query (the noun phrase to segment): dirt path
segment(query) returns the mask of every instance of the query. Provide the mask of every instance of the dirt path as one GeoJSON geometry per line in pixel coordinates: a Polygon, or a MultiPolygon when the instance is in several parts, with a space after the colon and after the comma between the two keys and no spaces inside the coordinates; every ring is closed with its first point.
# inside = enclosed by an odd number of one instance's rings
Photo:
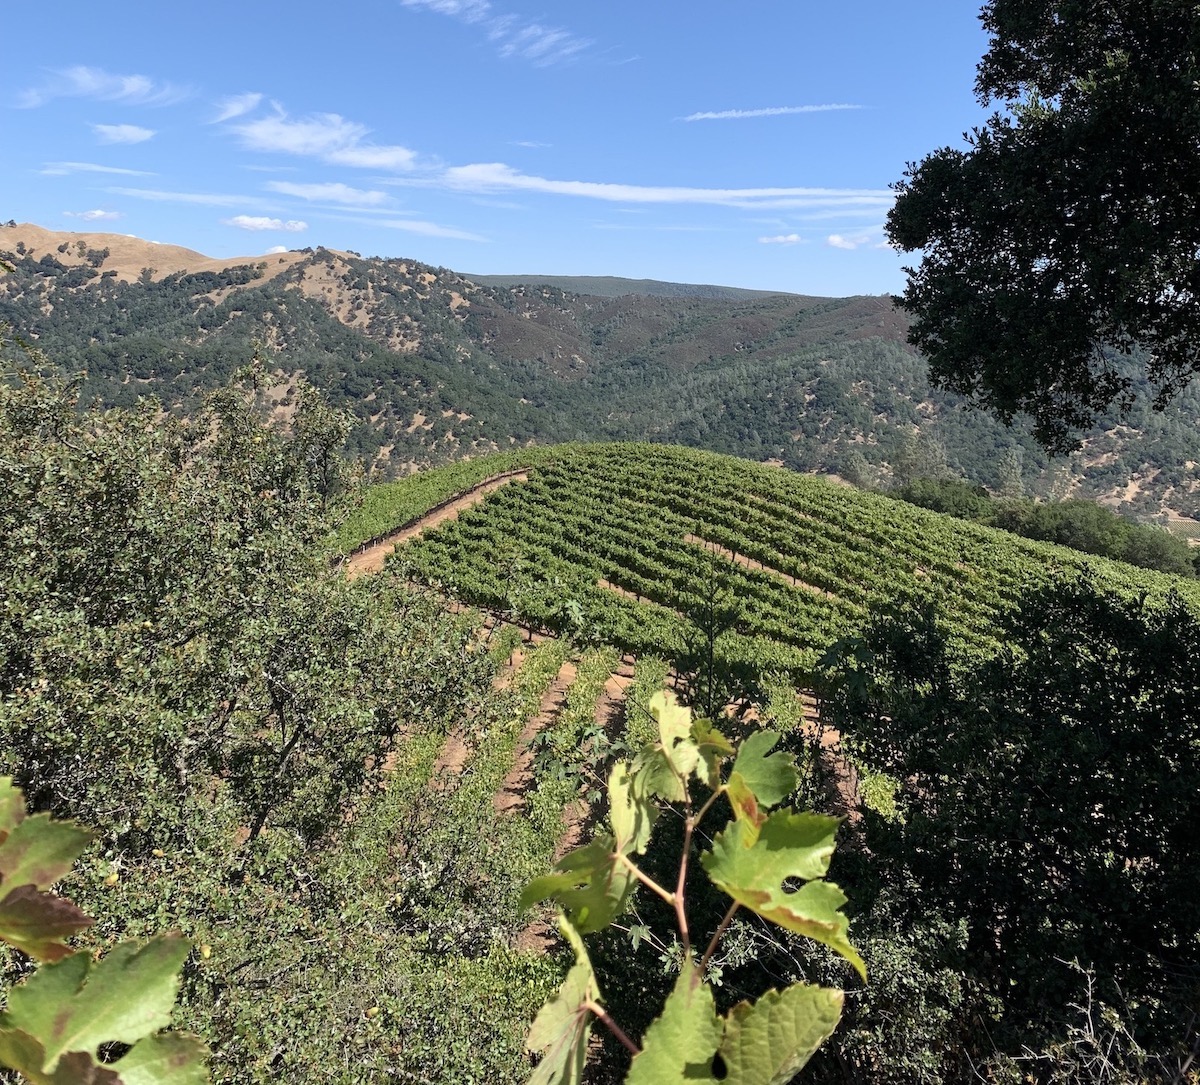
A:
{"type": "MultiPolygon", "coordinates": [[[[633,665],[623,660],[606,682],[597,699],[595,709],[595,721],[611,734],[624,722],[626,694],[634,679],[633,665]]],[[[551,862],[556,863],[571,850],[580,846],[600,811],[578,797],[565,807],[563,813],[563,830],[556,843],[551,862]]],[[[540,917],[529,922],[517,935],[515,942],[517,950],[528,953],[545,953],[560,941],[553,924],[540,917]]]]}
{"type": "Polygon", "coordinates": [[[517,753],[512,766],[493,798],[493,806],[498,814],[507,814],[523,808],[525,791],[533,784],[533,751],[531,743],[536,735],[549,726],[560,716],[566,703],[568,693],[576,678],[577,668],[573,662],[565,661],[542,699],[537,714],[528,721],[517,741],[517,753]]]}
{"type": "Polygon", "coordinates": [[[827,598],[836,598],[834,594],[826,590],[807,583],[757,560],[737,553],[716,543],[693,534],[687,534],[684,541],[703,548],[745,568],[764,572],[794,587],[802,589],[827,598]]]}
{"type": "Polygon", "coordinates": [[[344,565],[347,575],[351,578],[380,571],[389,554],[399,545],[442,523],[456,518],[465,510],[479,503],[489,494],[509,483],[523,481],[528,478],[528,471],[516,471],[485,481],[445,503],[436,507],[424,516],[366,548],[349,556],[344,565]]]}

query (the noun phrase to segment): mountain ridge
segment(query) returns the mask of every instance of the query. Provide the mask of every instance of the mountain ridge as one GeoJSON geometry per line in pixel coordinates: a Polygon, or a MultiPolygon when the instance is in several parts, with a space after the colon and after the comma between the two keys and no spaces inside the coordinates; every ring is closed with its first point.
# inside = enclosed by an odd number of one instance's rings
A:
{"type": "Polygon", "coordinates": [[[389,475],[497,449],[574,440],[650,439],[782,463],[797,470],[854,473],[867,482],[884,483],[913,461],[995,487],[1003,457],[1017,456],[1032,494],[1096,496],[1142,516],[1200,508],[1199,392],[1186,391],[1167,413],[1104,418],[1073,459],[1050,461],[1021,426],[1011,429],[930,387],[924,362],[906,342],[907,321],[887,297],[813,298],[785,293],[712,297],[581,293],[553,284],[488,285],[446,268],[322,248],[222,259],[109,233],[64,233],[12,224],[0,228],[0,255],[14,270],[0,276],[0,319],[67,372],[85,371],[84,393],[116,405],[150,393],[181,411],[252,361],[278,378],[273,405],[285,418],[303,375],[355,416],[349,449],[389,475]]]}

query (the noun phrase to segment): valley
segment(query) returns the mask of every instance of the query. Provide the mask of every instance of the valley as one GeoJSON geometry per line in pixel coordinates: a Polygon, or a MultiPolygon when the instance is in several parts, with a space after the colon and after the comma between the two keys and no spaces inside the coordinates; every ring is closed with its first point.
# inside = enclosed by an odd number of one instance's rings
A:
{"type": "Polygon", "coordinates": [[[1132,417],[1106,416],[1072,457],[1049,459],[1020,424],[1012,430],[929,385],[923,362],[905,343],[906,321],[887,297],[819,298],[616,280],[475,281],[446,269],[322,249],[222,261],[113,234],[64,234],[22,224],[0,228],[0,255],[15,271],[0,277],[0,322],[44,351],[63,372],[86,371],[83,396],[126,406],[147,393],[178,410],[194,410],[200,396],[252,361],[279,382],[274,393],[278,417],[287,418],[296,378],[301,375],[355,417],[347,448],[384,477],[513,446],[580,440],[645,440],[681,444],[887,486],[917,461],[994,488],[1005,456],[1018,455],[1024,489],[1037,496],[1097,498],[1143,519],[1168,517],[1186,532],[1198,486],[1200,394],[1186,391],[1162,414],[1139,402],[1132,417]]]}

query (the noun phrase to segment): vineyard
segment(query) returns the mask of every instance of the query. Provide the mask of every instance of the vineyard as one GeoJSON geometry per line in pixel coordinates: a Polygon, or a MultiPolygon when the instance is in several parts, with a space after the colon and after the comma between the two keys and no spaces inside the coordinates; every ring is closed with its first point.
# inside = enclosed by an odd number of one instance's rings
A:
{"type": "Polygon", "coordinates": [[[457,517],[403,545],[393,557],[410,576],[461,599],[526,623],[642,654],[680,658],[695,650],[702,633],[716,637],[722,660],[751,692],[767,672],[802,676],[833,641],[855,631],[873,609],[936,603],[962,643],[984,649],[995,647],[999,622],[1025,590],[1059,573],[1089,572],[1106,589],[1124,595],[1159,595],[1173,589],[1200,600],[1197,588],[1171,578],[967,523],[809,476],[690,449],[646,444],[605,444],[530,450],[423,474],[372,495],[368,518],[348,526],[344,544],[367,535],[384,537],[473,482],[528,467],[521,481],[498,489],[457,517]]]}

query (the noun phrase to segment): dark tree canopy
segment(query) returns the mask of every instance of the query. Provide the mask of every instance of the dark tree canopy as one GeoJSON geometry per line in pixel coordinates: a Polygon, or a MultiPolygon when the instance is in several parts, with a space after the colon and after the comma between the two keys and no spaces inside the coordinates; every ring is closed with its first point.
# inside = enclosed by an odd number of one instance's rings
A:
{"type": "Polygon", "coordinates": [[[934,381],[1009,419],[1028,411],[1045,446],[1062,450],[1075,446],[1074,432],[1112,404],[1127,407],[1133,394],[1129,370],[1116,362],[1138,346],[1148,351],[1147,373],[1163,405],[1200,367],[1200,7],[1184,0],[988,0],[980,16],[992,42],[978,69],[976,92],[981,102],[996,102],[1003,108],[966,136],[967,149],[941,148],[908,169],[888,221],[888,236],[900,249],[923,252],[899,303],[915,317],[909,340],[928,356],[934,381]]]}

